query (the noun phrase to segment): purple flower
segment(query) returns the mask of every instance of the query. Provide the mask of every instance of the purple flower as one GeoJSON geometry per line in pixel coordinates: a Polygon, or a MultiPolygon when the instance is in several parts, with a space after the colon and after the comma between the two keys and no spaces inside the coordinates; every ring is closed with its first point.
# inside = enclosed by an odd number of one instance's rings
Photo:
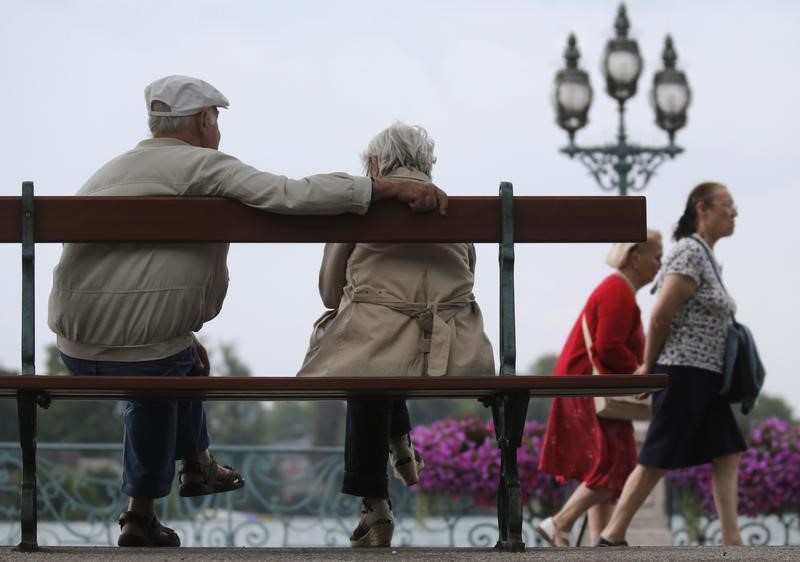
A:
{"type": "MultiPolygon", "coordinates": [[[[467,495],[475,499],[476,503],[485,505],[495,503],[500,467],[500,452],[496,444],[494,428],[491,421],[485,423],[475,418],[447,419],[436,422],[430,426],[417,426],[412,432],[412,440],[429,467],[422,476],[418,488],[423,492],[440,493],[455,497],[467,495]]],[[[550,506],[560,505],[572,487],[559,485],[553,477],[538,470],[539,454],[545,427],[537,422],[526,422],[524,429],[523,439],[517,455],[519,472],[524,502],[535,500],[550,506]]]]}
{"type": "MultiPolygon", "coordinates": [[[[750,437],[750,447],[743,455],[739,471],[739,512],[743,515],[775,514],[796,512],[800,511],[800,425],[775,418],[768,418],[753,425],[750,437]]],[[[671,484],[696,496],[707,514],[715,514],[711,482],[711,464],[673,471],[666,477],[671,484]]]]}

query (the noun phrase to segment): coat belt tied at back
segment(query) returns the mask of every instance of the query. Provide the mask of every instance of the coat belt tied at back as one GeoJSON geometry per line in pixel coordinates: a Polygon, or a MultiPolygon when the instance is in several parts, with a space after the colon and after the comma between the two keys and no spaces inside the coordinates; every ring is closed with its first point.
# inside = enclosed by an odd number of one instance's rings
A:
{"type": "Polygon", "coordinates": [[[474,295],[470,292],[447,301],[433,302],[408,302],[400,300],[384,291],[363,287],[353,289],[349,287],[344,289],[353,302],[373,304],[383,306],[416,320],[422,331],[419,344],[419,351],[427,356],[427,369],[425,374],[432,376],[443,376],[447,371],[451,340],[451,329],[448,323],[460,309],[466,306],[471,306],[475,301],[474,295]]]}

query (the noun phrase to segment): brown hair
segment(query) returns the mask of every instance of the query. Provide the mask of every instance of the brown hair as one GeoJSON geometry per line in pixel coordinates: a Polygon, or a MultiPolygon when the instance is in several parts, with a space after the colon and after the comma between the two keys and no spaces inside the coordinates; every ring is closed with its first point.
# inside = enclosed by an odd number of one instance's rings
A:
{"type": "Polygon", "coordinates": [[[697,231],[697,203],[701,201],[707,204],[710,204],[717,188],[726,188],[723,184],[715,182],[703,182],[694,187],[688,196],[685,209],[676,226],[673,232],[673,239],[676,241],[689,236],[697,231]]]}

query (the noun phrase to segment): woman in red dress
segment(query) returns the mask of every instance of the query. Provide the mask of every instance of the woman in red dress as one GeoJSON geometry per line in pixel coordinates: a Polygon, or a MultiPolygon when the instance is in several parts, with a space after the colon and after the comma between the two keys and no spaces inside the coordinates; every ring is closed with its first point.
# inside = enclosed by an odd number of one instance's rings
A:
{"type": "MultiPolygon", "coordinates": [[[[536,529],[539,535],[552,546],[569,546],[570,532],[576,520],[588,510],[592,545],[610,517],[614,502],[619,496],[627,477],[636,465],[636,448],[631,421],[601,418],[596,415],[593,397],[556,397],[553,402],[549,417],[539,466],[540,470],[555,475],[560,482],[575,479],[581,483],[558,513],[542,521],[536,529]]],[[[645,340],[640,311],[635,299],[637,290],[652,281],[659,270],[662,251],[661,235],[649,229],[647,241],[643,243],[619,243],[612,246],[606,261],[617,270],[603,280],[591,294],[573,327],[555,366],[554,376],[592,374],[592,359],[599,374],[632,374],[642,362],[645,340]],[[591,337],[591,360],[587,352],[583,328],[584,317],[591,337]]]]}

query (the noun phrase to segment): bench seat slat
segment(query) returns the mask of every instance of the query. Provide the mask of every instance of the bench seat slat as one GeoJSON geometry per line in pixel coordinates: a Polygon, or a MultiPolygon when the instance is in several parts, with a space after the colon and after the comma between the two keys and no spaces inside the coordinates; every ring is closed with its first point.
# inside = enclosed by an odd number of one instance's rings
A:
{"type": "Polygon", "coordinates": [[[488,396],[500,392],[523,392],[533,397],[550,396],[615,396],[656,391],[665,388],[667,381],[667,375],[602,375],[484,377],[331,377],[309,378],[286,377],[138,377],[58,376],[12,376],[0,376],[0,396],[15,396],[18,391],[46,391],[53,399],[108,399],[203,398],[219,400],[313,400],[344,399],[367,394],[371,397],[443,398],[464,398],[488,396]]]}

